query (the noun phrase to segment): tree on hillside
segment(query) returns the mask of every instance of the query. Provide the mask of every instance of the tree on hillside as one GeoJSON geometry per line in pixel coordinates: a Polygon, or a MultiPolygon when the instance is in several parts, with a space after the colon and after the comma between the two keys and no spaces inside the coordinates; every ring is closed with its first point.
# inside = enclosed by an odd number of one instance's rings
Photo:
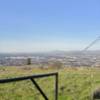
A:
{"type": "Polygon", "coordinates": [[[31,58],[27,58],[27,65],[31,65],[31,58]]]}

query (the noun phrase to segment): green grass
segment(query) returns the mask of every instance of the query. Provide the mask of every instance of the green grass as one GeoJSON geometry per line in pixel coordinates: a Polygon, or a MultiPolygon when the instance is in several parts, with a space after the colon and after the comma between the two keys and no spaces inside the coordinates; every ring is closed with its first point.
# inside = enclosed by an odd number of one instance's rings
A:
{"type": "MultiPolygon", "coordinates": [[[[58,69],[59,75],[59,100],[91,100],[91,96],[92,92],[94,89],[99,87],[100,83],[100,69],[98,68],[66,68],[64,69],[60,69],[59,71],[58,69]],[[92,77],[91,78],[91,73],[94,76],[92,77]]],[[[34,86],[31,81],[27,80],[29,81],[24,81],[12,83],[6,84],[0,84],[0,100],[44,100],[41,95],[34,86]]],[[[31,75],[36,74],[44,73],[53,72],[57,71],[57,70],[51,69],[41,69],[29,67],[25,68],[26,67],[19,68],[21,67],[1,67],[0,70],[0,79],[4,78],[8,78],[15,77],[31,75]]],[[[54,100],[54,77],[49,77],[51,78],[45,78],[36,80],[40,85],[40,86],[47,95],[48,96],[50,100],[54,100]]]]}

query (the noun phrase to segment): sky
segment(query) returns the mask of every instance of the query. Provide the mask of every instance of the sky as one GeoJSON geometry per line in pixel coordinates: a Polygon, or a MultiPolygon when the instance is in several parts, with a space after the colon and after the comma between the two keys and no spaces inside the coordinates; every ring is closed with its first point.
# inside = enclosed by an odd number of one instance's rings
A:
{"type": "MultiPolygon", "coordinates": [[[[0,0],[0,52],[42,52],[49,51],[62,50],[66,51],[71,50],[81,50],[83,49],[100,35],[100,0],[0,0]]],[[[90,49],[100,49],[100,42],[99,42],[90,49]]]]}

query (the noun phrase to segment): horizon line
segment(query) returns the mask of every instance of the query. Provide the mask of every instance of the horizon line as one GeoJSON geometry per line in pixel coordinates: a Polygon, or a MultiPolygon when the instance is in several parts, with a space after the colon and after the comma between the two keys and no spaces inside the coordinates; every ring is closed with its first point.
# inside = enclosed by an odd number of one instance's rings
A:
{"type": "MultiPolygon", "coordinates": [[[[0,52],[0,54],[26,54],[29,53],[27,54],[32,53],[46,53],[59,52],[81,52],[83,50],[52,50],[50,51],[39,51],[27,52],[0,52]]],[[[85,52],[90,51],[100,51],[100,49],[96,50],[88,50],[85,52]]]]}

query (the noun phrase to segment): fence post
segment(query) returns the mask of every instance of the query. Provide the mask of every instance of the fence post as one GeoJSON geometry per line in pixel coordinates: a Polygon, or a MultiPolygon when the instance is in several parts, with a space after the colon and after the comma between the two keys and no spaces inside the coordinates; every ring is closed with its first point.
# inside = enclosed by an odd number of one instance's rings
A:
{"type": "Polygon", "coordinates": [[[55,100],[58,100],[58,72],[55,77],[56,78],[55,81],[55,100]]]}

